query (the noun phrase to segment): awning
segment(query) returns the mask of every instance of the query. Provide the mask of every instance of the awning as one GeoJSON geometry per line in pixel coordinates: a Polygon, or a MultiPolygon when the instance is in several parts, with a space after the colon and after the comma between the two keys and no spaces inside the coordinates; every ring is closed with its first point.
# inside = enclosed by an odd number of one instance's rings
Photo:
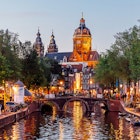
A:
{"type": "Polygon", "coordinates": [[[28,92],[30,91],[25,88],[24,89],[24,96],[32,96],[32,93],[28,92]]]}

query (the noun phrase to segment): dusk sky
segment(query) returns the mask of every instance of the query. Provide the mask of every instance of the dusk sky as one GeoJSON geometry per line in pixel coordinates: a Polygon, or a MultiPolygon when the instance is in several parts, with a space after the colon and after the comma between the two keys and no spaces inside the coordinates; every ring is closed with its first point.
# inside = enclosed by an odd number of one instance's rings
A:
{"type": "Polygon", "coordinates": [[[79,26],[83,11],[83,18],[84,16],[86,26],[90,29],[92,36],[92,50],[96,50],[100,53],[105,51],[110,48],[111,44],[113,44],[115,40],[114,36],[119,32],[123,32],[123,31],[127,30],[135,25],[140,25],[140,22],[137,20],[140,19],[140,0],[0,0],[0,30],[2,29],[4,30],[9,29],[9,31],[19,34],[19,38],[23,43],[26,41],[31,41],[33,44],[35,41],[37,32],[39,27],[43,44],[44,44],[46,50],[48,45],[50,41],[50,37],[53,29],[56,42],[59,52],[66,52],[73,51],[73,34],[75,29],[79,26]]]}

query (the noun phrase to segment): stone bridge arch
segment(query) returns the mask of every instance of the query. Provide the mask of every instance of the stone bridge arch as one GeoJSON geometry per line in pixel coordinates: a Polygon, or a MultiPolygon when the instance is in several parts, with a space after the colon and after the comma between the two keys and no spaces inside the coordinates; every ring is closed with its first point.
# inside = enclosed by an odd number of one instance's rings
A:
{"type": "Polygon", "coordinates": [[[64,103],[62,110],[63,112],[65,108],[68,104],[69,103],[74,101],[78,101],[82,102],[85,106],[86,108],[86,112],[90,111],[90,108],[87,102],[84,100],[80,98],[72,98],[68,100],[64,103]]]}
{"type": "Polygon", "coordinates": [[[99,100],[101,101],[95,101],[94,104],[93,108],[90,110],[94,110],[95,112],[96,106],[100,106],[100,108],[102,108],[106,110],[108,110],[108,105],[106,101],[103,101],[99,100]],[[104,105],[101,105],[102,104],[104,105]]]}
{"type": "Polygon", "coordinates": [[[52,100],[50,101],[45,101],[42,103],[41,104],[40,109],[38,110],[42,111],[43,107],[45,107],[45,105],[47,105],[51,107],[52,107],[52,111],[53,110],[53,106],[55,106],[57,111],[61,110],[60,109],[59,105],[57,104],[58,103],[52,100]]]}
{"type": "Polygon", "coordinates": [[[67,106],[69,102],[75,101],[79,101],[80,102],[84,105],[86,110],[84,111],[89,112],[94,111],[93,108],[98,104],[102,103],[104,105],[104,109],[108,110],[110,106],[108,106],[108,100],[102,99],[92,98],[76,97],[65,97],[60,98],[55,98],[45,99],[41,100],[40,105],[40,111],[44,105],[49,105],[53,107],[54,106],[56,107],[56,111],[59,112],[63,112],[65,111],[65,107],[67,106]]]}

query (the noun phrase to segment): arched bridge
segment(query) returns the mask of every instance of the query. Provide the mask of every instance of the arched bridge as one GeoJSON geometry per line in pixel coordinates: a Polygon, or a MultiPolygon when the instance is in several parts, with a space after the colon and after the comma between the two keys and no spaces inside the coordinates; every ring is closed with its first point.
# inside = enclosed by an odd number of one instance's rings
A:
{"type": "Polygon", "coordinates": [[[112,101],[107,99],[99,98],[91,98],[87,97],[75,96],[70,97],[72,96],[68,97],[62,97],[48,98],[40,100],[39,105],[40,103],[39,107],[40,105],[40,111],[42,107],[43,106],[48,104],[49,106],[50,104],[55,106],[57,109],[57,111],[62,111],[63,113],[65,106],[67,106],[68,103],[74,101],[78,101],[82,102],[85,106],[86,108],[86,112],[94,111],[93,110],[94,106],[97,104],[103,103],[102,104],[104,105],[105,109],[112,111],[119,111],[118,105],[115,103],[114,103],[113,99],[112,101]]]}

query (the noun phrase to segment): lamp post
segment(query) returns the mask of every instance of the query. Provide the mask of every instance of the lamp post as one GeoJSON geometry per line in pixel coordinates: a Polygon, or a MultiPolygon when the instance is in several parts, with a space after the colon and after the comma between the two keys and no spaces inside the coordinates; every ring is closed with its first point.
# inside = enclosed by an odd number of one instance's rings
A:
{"type": "Polygon", "coordinates": [[[63,91],[63,83],[64,83],[61,79],[59,82],[59,92],[62,91],[63,91]]]}
{"type": "Polygon", "coordinates": [[[3,99],[4,109],[5,109],[6,97],[6,89],[5,84],[5,80],[2,80],[4,93],[3,94],[3,99]]]}

